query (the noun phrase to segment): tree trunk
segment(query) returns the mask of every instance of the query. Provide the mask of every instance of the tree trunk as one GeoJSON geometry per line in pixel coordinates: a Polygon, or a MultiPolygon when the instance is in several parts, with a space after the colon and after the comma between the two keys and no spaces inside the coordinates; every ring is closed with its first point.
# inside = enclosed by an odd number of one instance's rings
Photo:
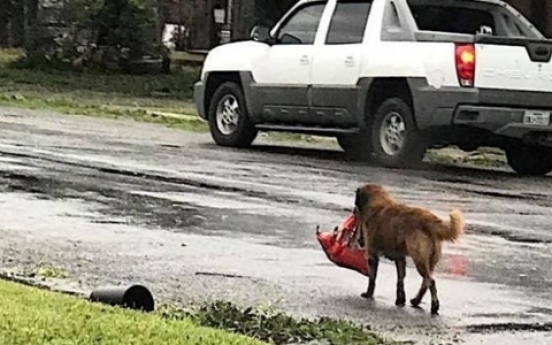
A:
{"type": "Polygon", "coordinates": [[[11,24],[12,42],[13,46],[18,47],[24,46],[25,42],[25,31],[26,33],[25,16],[26,8],[24,0],[17,0],[13,2],[12,11],[11,24]]]}
{"type": "Polygon", "coordinates": [[[210,0],[195,0],[193,4],[193,21],[191,25],[191,29],[192,49],[203,50],[209,50],[211,47],[213,25],[212,20],[212,8],[210,0]]]}
{"type": "Polygon", "coordinates": [[[245,39],[249,38],[249,35],[251,30],[255,24],[255,8],[256,0],[243,0],[241,1],[233,1],[232,18],[232,29],[231,38],[233,41],[245,39]]]}
{"type": "Polygon", "coordinates": [[[156,8],[157,18],[156,23],[157,21],[157,27],[156,44],[160,44],[162,43],[163,33],[166,17],[165,19],[165,15],[164,0],[157,0],[157,4],[156,8]]]}
{"type": "Polygon", "coordinates": [[[27,33],[25,39],[25,47],[28,52],[32,52],[36,50],[38,46],[39,34],[39,20],[38,16],[39,4],[39,0],[27,0],[26,23],[27,33]]]}
{"type": "Polygon", "coordinates": [[[11,0],[0,0],[0,47],[7,47],[11,46],[10,22],[11,10],[11,0]]]}

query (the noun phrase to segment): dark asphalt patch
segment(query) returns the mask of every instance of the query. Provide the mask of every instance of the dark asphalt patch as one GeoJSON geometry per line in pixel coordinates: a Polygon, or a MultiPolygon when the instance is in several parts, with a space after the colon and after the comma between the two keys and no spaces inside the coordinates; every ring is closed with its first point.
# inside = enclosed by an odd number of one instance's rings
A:
{"type": "Polygon", "coordinates": [[[508,241],[513,242],[525,244],[548,244],[552,243],[552,239],[547,239],[542,237],[532,236],[528,234],[523,234],[524,230],[508,230],[500,229],[496,227],[478,224],[468,224],[466,227],[467,232],[476,234],[483,235],[498,237],[502,238],[508,241]]]}
{"type": "Polygon", "coordinates": [[[259,153],[266,153],[282,155],[289,156],[298,156],[328,160],[337,161],[347,161],[346,156],[344,152],[335,150],[320,149],[304,148],[284,146],[276,146],[254,145],[247,149],[252,152],[259,153]]]}
{"type": "Polygon", "coordinates": [[[221,277],[226,278],[245,279],[252,279],[252,277],[243,276],[243,275],[231,274],[212,272],[195,272],[195,275],[198,276],[202,276],[221,277]]]}
{"type": "MultiPolygon", "coordinates": [[[[155,194],[172,193],[207,195],[212,192],[221,190],[214,188],[204,189],[184,183],[179,179],[165,178],[153,178],[147,174],[118,174],[109,169],[96,169],[80,167],[80,170],[74,170],[67,176],[55,173],[47,173],[41,169],[22,172],[0,171],[0,181],[5,191],[12,192],[29,193],[38,199],[59,200],[75,199],[101,204],[97,211],[108,219],[89,219],[91,223],[110,224],[130,224],[155,229],[164,229],[172,231],[208,235],[220,235],[222,231],[237,237],[240,234],[247,234],[265,238],[278,234],[278,240],[264,240],[264,244],[278,246],[284,244],[292,248],[303,247],[308,238],[294,234],[281,235],[286,229],[302,227],[298,223],[284,217],[261,214],[250,214],[236,210],[213,207],[198,206],[190,203],[155,196],[155,194]],[[145,191],[154,194],[135,193],[135,191],[145,191]],[[128,221],[118,220],[125,217],[128,221]]],[[[268,198],[272,202],[274,198],[268,198]]]]}
{"type": "Polygon", "coordinates": [[[436,180],[440,182],[446,183],[461,184],[473,184],[473,182],[466,178],[456,177],[451,177],[453,176],[449,177],[437,178],[436,180]]]}
{"type": "Polygon", "coordinates": [[[548,201],[549,196],[543,194],[531,193],[525,193],[517,191],[512,191],[512,192],[501,190],[488,190],[476,189],[472,189],[467,191],[478,195],[487,196],[500,199],[513,200],[530,200],[535,201],[540,200],[544,200],[548,201]]]}
{"type": "MultiPolygon", "coordinates": [[[[152,172],[139,172],[135,170],[81,163],[30,154],[23,153],[3,152],[5,154],[10,156],[34,159],[54,163],[86,169],[92,169],[104,173],[119,176],[134,177],[147,179],[166,183],[177,184],[216,191],[221,191],[231,193],[236,193],[245,196],[262,198],[270,201],[279,202],[290,204],[298,204],[303,201],[297,198],[278,196],[259,191],[254,191],[237,187],[233,187],[180,177],[167,176],[156,174],[152,172]]],[[[327,204],[308,201],[312,205],[326,210],[339,211],[349,211],[349,209],[333,207],[327,204]]]]}
{"type": "Polygon", "coordinates": [[[124,221],[106,220],[100,220],[95,219],[91,220],[91,223],[100,224],[112,224],[110,225],[119,224],[126,224],[128,223],[124,221]]]}
{"type": "Polygon", "coordinates": [[[552,332],[552,323],[492,323],[488,324],[482,324],[470,325],[463,327],[467,332],[474,333],[488,333],[511,332],[552,332]]]}

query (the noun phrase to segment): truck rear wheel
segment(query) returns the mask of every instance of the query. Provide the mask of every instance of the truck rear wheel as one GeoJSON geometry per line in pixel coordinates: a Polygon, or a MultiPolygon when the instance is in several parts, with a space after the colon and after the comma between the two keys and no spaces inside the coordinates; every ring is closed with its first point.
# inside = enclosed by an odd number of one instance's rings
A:
{"type": "Polygon", "coordinates": [[[336,137],[339,145],[345,152],[347,156],[347,158],[356,161],[369,161],[372,155],[372,145],[370,133],[369,131],[364,131],[357,134],[341,134],[336,137]]]}
{"type": "Polygon", "coordinates": [[[375,112],[372,128],[372,142],[375,159],[380,165],[391,168],[412,168],[417,166],[422,161],[426,148],[422,136],[419,132],[415,124],[412,110],[408,104],[401,98],[389,98],[382,103],[375,112]]]}
{"type": "Polygon", "coordinates": [[[218,87],[210,101],[209,107],[208,118],[209,126],[212,137],[216,144],[220,146],[241,147],[247,147],[254,141],[258,133],[248,116],[244,95],[241,86],[233,82],[225,82],[218,87]]]}
{"type": "Polygon", "coordinates": [[[530,145],[525,145],[520,143],[519,145],[513,145],[505,149],[508,163],[510,166],[517,174],[527,176],[540,176],[545,175],[552,171],[552,149],[547,147],[530,145]]]}

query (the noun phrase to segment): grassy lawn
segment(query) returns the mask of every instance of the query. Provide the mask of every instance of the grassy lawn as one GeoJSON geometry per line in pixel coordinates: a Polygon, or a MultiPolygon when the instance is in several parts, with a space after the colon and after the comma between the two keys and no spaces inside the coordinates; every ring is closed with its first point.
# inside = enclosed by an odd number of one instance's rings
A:
{"type": "Polygon", "coordinates": [[[0,105],[34,109],[45,109],[67,114],[74,114],[117,118],[124,117],[136,120],[163,124],[195,131],[207,131],[207,124],[199,118],[191,101],[193,83],[199,78],[199,69],[192,67],[179,67],[173,74],[150,76],[110,75],[95,73],[48,72],[10,68],[9,64],[17,59],[22,53],[16,50],[0,50],[0,105]]]}
{"type": "Polygon", "coordinates": [[[0,105],[34,109],[45,109],[63,113],[107,117],[129,117],[135,120],[165,124],[197,131],[207,131],[206,123],[200,119],[190,101],[192,85],[198,70],[190,68],[171,75],[151,76],[108,75],[98,74],[81,74],[66,72],[56,72],[56,73],[5,68],[0,68],[0,105]]]}
{"type": "Polygon", "coordinates": [[[262,344],[261,342],[248,338],[213,329],[200,327],[190,319],[169,320],[158,315],[146,314],[94,304],[78,299],[7,282],[0,281],[0,329],[0,343],[14,345],[63,344],[95,344],[112,345],[149,344],[153,345],[166,344],[245,344],[262,344]]]}

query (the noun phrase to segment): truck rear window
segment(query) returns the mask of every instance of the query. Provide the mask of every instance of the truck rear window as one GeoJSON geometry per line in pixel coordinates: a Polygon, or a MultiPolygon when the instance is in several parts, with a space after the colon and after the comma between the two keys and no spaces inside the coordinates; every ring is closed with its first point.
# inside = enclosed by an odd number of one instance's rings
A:
{"type": "Polygon", "coordinates": [[[427,5],[418,5],[410,4],[412,13],[419,29],[425,31],[431,31],[452,33],[461,34],[471,34],[482,33],[494,35],[496,31],[494,19],[492,13],[486,10],[480,9],[451,6],[427,5]]]}

